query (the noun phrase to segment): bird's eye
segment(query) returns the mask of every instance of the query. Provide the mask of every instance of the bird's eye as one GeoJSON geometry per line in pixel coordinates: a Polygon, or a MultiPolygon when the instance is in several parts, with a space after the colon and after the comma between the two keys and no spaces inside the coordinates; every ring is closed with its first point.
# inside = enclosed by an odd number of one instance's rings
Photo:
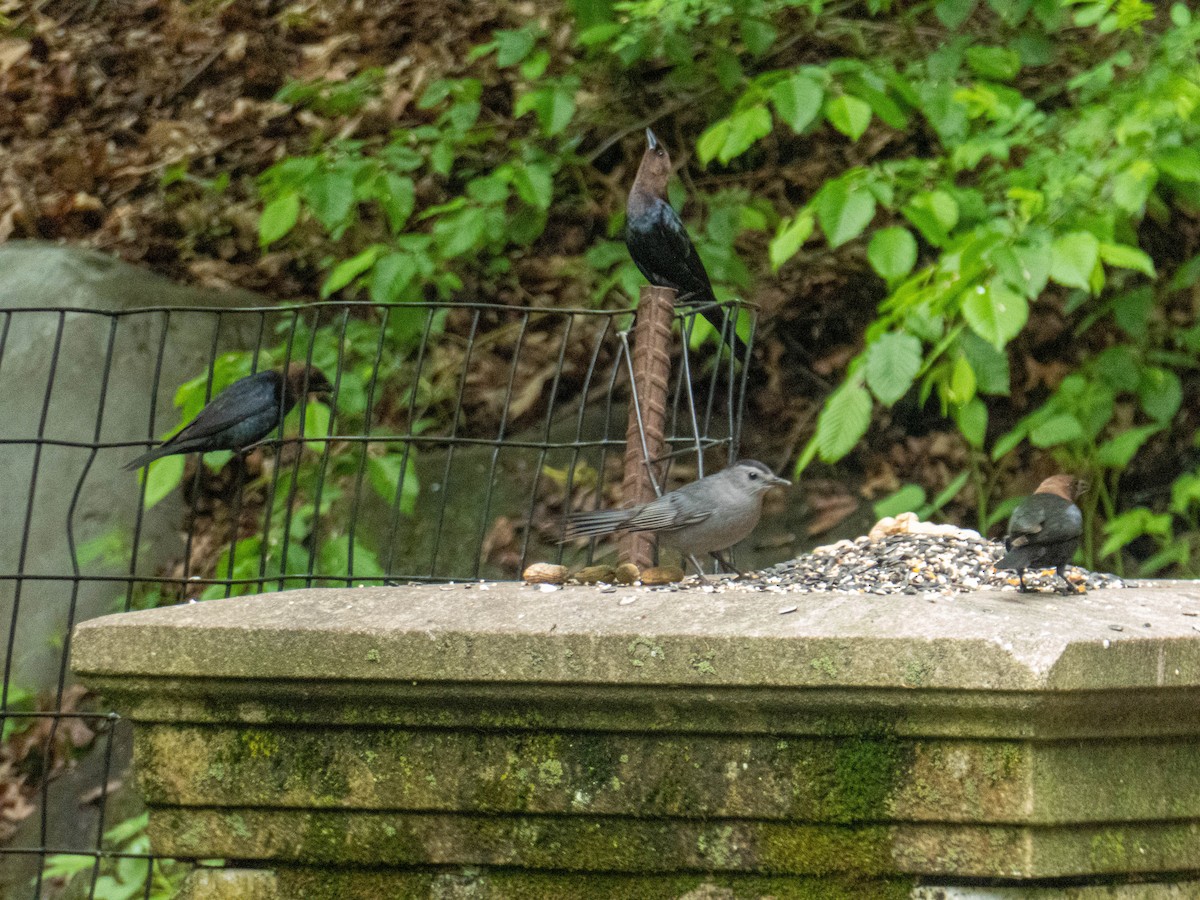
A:
{"type": "Polygon", "coordinates": [[[753,480],[757,480],[759,476],[758,475],[757,473],[752,471],[748,475],[749,479],[753,481],[753,480]]]}

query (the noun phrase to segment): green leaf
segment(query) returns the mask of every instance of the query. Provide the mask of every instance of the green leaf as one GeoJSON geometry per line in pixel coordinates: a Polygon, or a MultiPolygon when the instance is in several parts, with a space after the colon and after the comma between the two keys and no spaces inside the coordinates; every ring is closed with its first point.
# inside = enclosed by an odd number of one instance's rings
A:
{"type": "Polygon", "coordinates": [[[822,461],[831,462],[839,460],[852,450],[865,434],[870,424],[872,406],[870,396],[865,388],[856,381],[848,381],[831,395],[819,417],[815,437],[816,445],[822,461]]]}
{"type": "Polygon", "coordinates": [[[902,214],[919,230],[929,243],[939,247],[944,245],[949,239],[949,234],[958,223],[959,215],[959,207],[957,201],[946,191],[936,190],[915,195],[901,210],[902,214]]]}
{"type": "Polygon", "coordinates": [[[1180,181],[1187,182],[1200,182],[1200,151],[1192,147],[1173,147],[1162,150],[1154,157],[1154,161],[1160,171],[1180,181]]]}
{"type": "Polygon", "coordinates": [[[1138,384],[1138,393],[1143,411],[1154,420],[1161,423],[1169,423],[1176,415],[1181,407],[1183,396],[1181,381],[1175,373],[1167,369],[1152,367],[1143,370],[1138,384]]]}
{"type": "Polygon", "coordinates": [[[1000,278],[996,276],[986,285],[978,285],[968,291],[963,303],[964,318],[975,333],[999,350],[1018,334],[1028,318],[1028,304],[1024,297],[1012,289],[1000,278]]]}
{"type": "Polygon", "coordinates": [[[525,203],[543,210],[548,209],[553,198],[553,169],[548,163],[528,163],[517,166],[513,173],[512,182],[519,196],[525,203]]]}
{"type": "Polygon", "coordinates": [[[415,187],[411,178],[389,173],[383,179],[385,189],[378,200],[388,218],[389,228],[393,235],[400,233],[413,211],[415,202],[415,187]]]}
{"type": "Polygon", "coordinates": [[[916,511],[925,505],[927,497],[925,490],[919,485],[913,484],[906,484],[890,495],[876,502],[873,506],[874,515],[878,519],[897,516],[902,513],[916,511]]]}
{"type": "Polygon", "coordinates": [[[564,130],[574,116],[575,110],[575,95],[579,85],[578,78],[568,77],[524,94],[517,99],[514,109],[514,117],[518,118],[533,110],[546,136],[554,136],[564,130]]]}
{"type": "Polygon", "coordinates": [[[537,36],[534,30],[529,27],[517,30],[497,30],[494,35],[494,39],[497,50],[497,65],[502,68],[511,66],[523,60],[533,48],[537,36]]]}
{"type": "Polygon", "coordinates": [[[814,200],[817,218],[831,247],[835,248],[859,236],[874,217],[876,206],[875,198],[867,188],[861,184],[852,185],[847,179],[841,178],[826,183],[814,200]]]}
{"type": "Polygon", "coordinates": [[[1112,304],[1113,319],[1120,328],[1136,341],[1142,341],[1147,337],[1150,318],[1153,313],[1155,302],[1154,291],[1148,286],[1140,286],[1114,297],[1112,304]]]}
{"type": "Polygon", "coordinates": [[[338,171],[327,171],[315,177],[303,186],[303,193],[315,217],[327,231],[334,232],[345,226],[356,201],[354,179],[349,173],[338,171]]]}
{"type": "Polygon", "coordinates": [[[1017,53],[1005,47],[991,46],[976,46],[967,48],[965,55],[968,66],[978,75],[984,78],[1005,82],[1010,81],[1020,72],[1021,60],[1017,53]]]}
{"type": "Polygon", "coordinates": [[[310,401],[304,405],[303,435],[306,439],[306,445],[311,452],[320,453],[324,450],[330,432],[331,412],[328,406],[318,401],[310,401]]]}
{"type": "Polygon", "coordinates": [[[872,113],[870,105],[861,99],[848,95],[841,95],[828,100],[825,109],[825,115],[828,121],[840,132],[853,140],[858,140],[870,124],[872,113]]]}
{"type": "Polygon", "coordinates": [[[777,32],[770,22],[763,19],[750,17],[743,19],[740,23],[740,31],[742,39],[747,49],[754,55],[759,56],[766,52],[776,40],[777,32]]]}
{"type": "Polygon", "coordinates": [[[1010,373],[1007,355],[971,330],[963,334],[960,344],[961,351],[969,362],[976,376],[976,389],[980,394],[999,395],[1008,395],[1010,391],[1010,373]]]}
{"type": "Polygon", "coordinates": [[[476,207],[468,207],[453,215],[442,218],[434,226],[433,233],[439,244],[442,254],[448,258],[453,258],[474,250],[485,240],[487,219],[483,209],[476,207]]]}
{"type": "Polygon", "coordinates": [[[1138,271],[1150,277],[1155,277],[1156,273],[1153,261],[1146,253],[1139,248],[1130,246],[1106,243],[1101,243],[1099,247],[1099,254],[1102,261],[1111,266],[1138,271]]]}
{"type": "Polygon", "coordinates": [[[1140,215],[1157,181],[1157,171],[1153,164],[1143,159],[1137,159],[1122,171],[1113,176],[1112,185],[1113,199],[1124,211],[1140,215]]]}
{"type": "Polygon", "coordinates": [[[264,208],[259,221],[259,244],[264,248],[285,236],[297,224],[300,208],[300,196],[296,193],[287,193],[272,200],[264,208]]]}
{"type": "Polygon", "coordinates": [[[703,132],[697,142],[697,153],[702,164],[706,165],[720,153],[729,135],[730,123],[728,118],[723,118],[716,121],[703,132]]]}
{"type": "Polygon", "coordinates": [[[1113,518],[1105,524],[1104,530],[1108,537],[1100,551],[1100,556],[1109,556],[1119,551],[1123,546],[1144,535],[1149,535],[1165,541],[1171,540],[1173,532],[1172,518],[1169,513],[1156,514],[1145,508],[1134,508],[1113,518]]]}
{"type": "Polygon", "coordinates": [[[946,485],[935,497],[927,507],[919,513],[924,518],[939,510],[956,497],[962,490],[970,479],[971,471],[963,471],[946,485]]]}
{"type": "Polygon", "coordinates": [[[950,377],[944,386],[946,399],[953,405],[962,405],[966,404],[975,397],[976,389],[975,373],[965,355],[960,353],[956,358],[951,369],[950,377]]]}
{"type": "Polygon", "coordinates": [[[771,117],[765,105],[757,104],[737,113],[728,119],[728,129],[724,142],[717,154],[719,161],[725,164],[744,153],[752,144],[771,132],[771,117]]]}
{"type": "Polygon", "coordinates": [[[338,264],[330,274],[320,289],[320,297],[325,298],[345,287],[374,265],[384,248],[382,245],[372,245],[353,257],[338,264]]]}
{"type": "Polygon", "coordinates": [[[385,255],[377,261],[372,272],[369,291],[372,300],[377,303],[390,303],[399,300],[418,273],[417,263],[412,254],[404,252],[396,252],[385,255]]]}
{"type": "Polygon", "coordinates": [[[923,360],[921,343],[916,337],[904,332],[888,332],[867,347],[865,371],[867,384],[881,403],[890,407],[907,393],[920,369],[923,360]]]}
{"type": "Polygon", "coordinates": [[[904,227],[897,226],[876,230],[870,241],[867,252],[868,259],[875,272],[889,282],[907,276],[915,264],[917,256],[917,244],[911,233],[904,227]]]}
{"type": "Polygon", "coordinates": [[[1062,236],[1054,241],[1051,250],[1050,278],[1064,286],[1090,290],[1091,278],[1099,257],[1100,241],[1090,232],[1077,231],[1062,236]]]}
{"type": "Polygon", "coordinates": [[[824,97],[824,87],[814,80],[801,74],[794,75],[777,83],[771,88],[771,99],[777,114],[795,133],[800,133],[810,125],[820,111],[824,97]]]}
{"type": "Polygon", "coordinates": [[[142,476],[145,480],[145,508],[148,509],[154,506],[174,490],[181,483],[184,473],[186,457],[180,454],[160,458],[149,465],[142,476]]]}
{"type": "Polygon", "coordinates": [[[1107,468],[1125,469],[1140,449],[1150,437],[1162,430],[1163,425],[1153,425],[1127,430],[1098,446],[1096,457],[1097,464],[1107,468]]]}
{"type": "Polygon", "coordinates": [[[972,13],[976,5],[976,0],[939,0],[934,8],[937,18],[950,30],[957,30],[972,13]]]}
{"type": "Polygon", "coordinates": [[[995,462],[1016,448],[1027,435],[1027,429],[1023,423],[998,438],[992,449],[991,458],[995,462]]]}
{"type": "Polygon", "coordinates": [[[812,234],[815,226],[813,214],[807,211],[802,211],[791,220],[783,220],[770,244],[769,257],[773,270],[777,271],[781,266],[795,255],[812,234]]]}
{"type": "Polygon", "coordinates": [[[1020,287],[1027,298],[1033,300],[1044,290],[1048,280],[1052,256],[1052,248],[1048,239],[1042,240],[1033,240],[1015,245],[1012,249],[1018,264],[1014,286],[1020,287]]]}
{"type": "Polygon", "coordinates": [[[321,574],[348,578],[379,579],[385,574],[374,553],[356,539],[351,543],[349,535],[341,535],[322,544],[317,562],[321,574]]]}
{"type": "Polygon", "coordinates": [[[954,408],[954,417],[959,430],[970,446],[977,450],[982,449],[985,440],[988,418],[987,407],[979,397],[975,395],[968,403],[954,408]]]}
{"type": "Polygon", "coordinates": [[[415,462],[415,452],[409,451],[406,466],[403,452],[398,450],[381,456],[368,456],[368,475],[372,486],[381,499],[390,506],[396,499],[397,487],[400,486],[400,509],[403,514],[409,516],[413,515],[420,488],[415,462]],[[400,484],[403,465],[404,482],[400,484]]]}
{"type": "Polygon", "coordinates": [[[1055,415],[1031,429],[1029,436],[1030,442],[1035,446],[1041,448],[1056,446],[1076,440],[1083,436],[1083,429],[1079,421],[1074,416],[1065,413],[1055,415]]]}

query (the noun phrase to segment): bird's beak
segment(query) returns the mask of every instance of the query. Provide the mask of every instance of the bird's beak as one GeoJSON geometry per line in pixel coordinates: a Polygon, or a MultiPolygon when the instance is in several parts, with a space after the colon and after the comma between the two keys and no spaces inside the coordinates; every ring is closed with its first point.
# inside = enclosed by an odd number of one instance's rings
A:
{"type": "Polygon", "coordinates": [[[327,397],[333,393],[333,386],[327,379],[323,378],[311,380],[307,386],[307,394],[327,397]]]}
{"type": "Polygon", "coordinates": [[[654,150],[658,145],[658,139],[652,130],[648,127],[645,132],[649,149],[654,150]]]}
{"type": "Polygon", "coordinates": [[[769,482],[773,486],[789,487],[793,484],[788,480],[778,476],[772,475],[769,482]]]}

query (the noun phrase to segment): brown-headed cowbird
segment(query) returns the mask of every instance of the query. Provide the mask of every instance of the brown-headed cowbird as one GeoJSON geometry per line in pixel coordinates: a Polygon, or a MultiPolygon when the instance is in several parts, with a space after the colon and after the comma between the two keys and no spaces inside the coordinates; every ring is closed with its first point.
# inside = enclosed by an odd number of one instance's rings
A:
{"type": "Polygon", "coordinates": [[[324,394],[331,392],[332,387],[320,369],[293,362],[285,374],[271,370],[259,372],[236,381],[211,400],[194,419],[161,445],[133,460],[124,467],[128,470],[138,469],[161,457],[175,454],[198,453],[226,450],[240,452],[270,435],[300,399],[308,393],[324,394]]]}
{"type": "Polygon", "coordinates": [[[661,536],[691,560],[703,580],[703,570],[694,555],[707,552],[727,568],[733,568],[721,553],[749,535],[761,517],[763,496],[773,485],[789,486],[790,482],[777,476],[763,463],[753,460],[743,460],[713,475],[705,477],[665,494],[651,502],[626,509],[576,513],[568,518],[564,540],[624,531],[649,531],[661,536]]]}
{"type": "Polygon", "coordinates": [[[1010,517],[1005,543],[1008,552],[996,565],[997,569],[1017,570],[1021,591],[1025,592],[1024,572],[1026,568],[1054,568],[1066,584],[1069,593],[1075,590],[1066,576],[1065,567],[1072,559],[1082,534],[1083,520],[1081,511],[1074,501],[1087,487],[1086,481],[1061,474],[1045,479],[1034,493],[1019,504],[1010,517]]]}
{"type": "MultiPolygon", "coordinates": [[[[626,243],[633,261],[651,285],[674,288],[677,292],[676,304],[708,305],[717,303],[708,274],[680,218],[667,199],[667,186],[671,173],[671,162],[668,154],[651,129],[646,128],[647,145],[627,201],[626,243]]],[[[744,360],[748,348],[731,326],[726,335],[736,356],[744,360]]],[[[718,308],[711,307],[700,312],[720,333],[725,326],[724,317],[718,308]]]]}

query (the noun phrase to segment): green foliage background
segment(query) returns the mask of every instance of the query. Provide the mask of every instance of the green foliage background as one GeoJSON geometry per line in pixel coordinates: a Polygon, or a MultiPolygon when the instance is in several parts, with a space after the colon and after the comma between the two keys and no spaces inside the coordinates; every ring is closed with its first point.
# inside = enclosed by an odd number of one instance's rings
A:
{"type": "MultiPolygon", "coordinates": [[[[642,127],[653,124],[683,164],[673,191],[722,296],[751,299],[806,283],[804,272],[837,262],[856,345],[833,385],[813,398],[821,410],[799,445],[795,468],[850,462],[897,404],[915,406],[948,422],[966,448],[967,466],[930,501],[924,485],[907,485],[880,505],[881,513],[913,508],[929,514],[964,496],[985,530],[1008,515],[1011,471],[1043,453],[1062,468],[1091,476],[1083,562],[1123,569],[1122,548],[1141,538],[1156,545],[1142,571],[1192,571],[1200,492],[1183,398],[1200,356],[1194,301],[1200,266],[1195,220],[1200,204],[1199,24],[1184,3],[1156,5],[1140,0],[952,0],[918,3],[803,0],[575,0],[528,18],[501,12],[489,37],[409,86],[414,99],[390,126],[347,139],[345,123],[368,116],[394,74],[374,67],[334,80],[289,84],[276,98],[313,123],[307,146],[260,174],[263,251],[287,251],[321,271],[321,295],[387,302],[522,297],[522,266],[539,259],[562,281],[556,293],[535,300],[560,306],[630,304],[640,281],[621,244],[624,196],[642,127]],[[1149,510],[1121,498],[1121,474],[1150,447],[1181,460],[1171,497],[1149,510]],[[1038,337],[1039,312],[1065,323],[1054,352],[1066,370],[1045,390],[1015,390],[1015,377],[1038,337]]],[[[423,316],[395,317],[381,345],[399,363],[380,377],[379,393],[404,392],[402,361],[418,343],[423,316]]],[[[762,326],[788,347],[805,338],[785,333],[812,299],[799,294],[775,303],[762,326]]],[[[365,359],[376,350],[376,332],[366,328],[337,340],[365,359]]],[[[787,375],[788,356],[773,361],[787,375]]]]}

